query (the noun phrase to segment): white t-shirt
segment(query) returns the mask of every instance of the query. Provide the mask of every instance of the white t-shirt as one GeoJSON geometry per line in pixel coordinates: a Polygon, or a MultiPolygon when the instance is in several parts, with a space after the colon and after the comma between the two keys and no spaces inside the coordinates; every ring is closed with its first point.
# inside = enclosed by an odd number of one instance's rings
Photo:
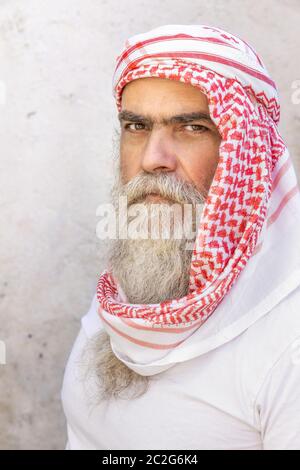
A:
{"type": "Polygon", "coordinates": [[[149,449],[165,450],[170,449],[271,450],[300,450],[300,288],[297,288],[275,307],[246,330],[230,341],[193,359],[179,363],[167,370],[152,376],[148,391],[141,397],[129,400],[115,399],[91,406],[90,398],[98,389],[83,379],[80,360],[88,339],[103,326],[93,307],[82,319],[82,325],[67,363],[62,391],[62,400],[67,422],[68,440],[65,449],[149,449]]]}

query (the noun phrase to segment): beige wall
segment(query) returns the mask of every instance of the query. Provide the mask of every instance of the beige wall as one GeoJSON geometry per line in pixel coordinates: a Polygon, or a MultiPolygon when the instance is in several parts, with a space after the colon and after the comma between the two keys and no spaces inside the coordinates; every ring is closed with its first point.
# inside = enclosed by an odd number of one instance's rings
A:
{"type": "Polygon", "coordinates": [[[107,200],[109,184],[112,178],[112,133],[115,109],[111,93],[111,80],[114,60],[126,37],[168,23],[206,23],[222,27],[244,38],[258,49],[278,85],[282,103],[282,120],[281,129],[299,172],[300,168],[300,148],[298,136],[300,123],[300,104],[292,104],[292,82],[300,79],[299,50],[300,0],[294,0],[204,0],[111,0],[0,0],[0,148],[1,234],[0,257],[0,339],[6,343],[7,365],[0,365],[0,448],[19,449],[63,448],[66,439],[64,418],[60,402],[60,391],[64,366],[80,324],[80,319],[89,306],[99,275],[104,266],[105,247],[95,236],[97,219],[95,212],[98,204],[107,200]],[[2,101],[4,82],[6,89],[6,104],[2,101]]]}

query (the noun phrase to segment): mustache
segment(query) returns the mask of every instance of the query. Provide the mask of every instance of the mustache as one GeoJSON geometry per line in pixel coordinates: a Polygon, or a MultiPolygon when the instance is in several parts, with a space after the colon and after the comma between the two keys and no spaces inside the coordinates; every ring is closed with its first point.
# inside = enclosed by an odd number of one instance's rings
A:
{"type": "Polygon", "coordinates": [[[126,196],[128,206],[139,201],[149,195],[154,193],[159,195],[164,198],[168,199],[177,203],[183,204],[187,203],[195,205],[204,203],[208,193],[204,188],[198,189],[193,182],[186,181],[179,179],[174,174],[170,174],[166,172],[153,173],[141,172],[128,182],[124,184],[120,177],[112,191],[113,200],[121,196],[126,196]]]}

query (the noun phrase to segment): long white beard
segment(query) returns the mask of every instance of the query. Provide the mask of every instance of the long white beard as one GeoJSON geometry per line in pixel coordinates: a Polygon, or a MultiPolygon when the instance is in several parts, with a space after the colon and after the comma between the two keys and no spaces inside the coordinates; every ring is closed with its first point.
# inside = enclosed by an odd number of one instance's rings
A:
{"type": "Polygon", "coordinates": [[[182,297],[188,294],[189,278],[192,250],[185,250],[185,242],[181,240],[155,240],[147,239],[145,240],[117,240],[113,246],[110,260],[113,275],[117,278],[127,298],[128,302],[135,304],[139,303],[146,304],[158,303],[170,299],[182,297]]]}
{"type": "MultiPolygon", "coordinates": [[[[196,233],[188,238],[183,237],[177,240],[173,238],[167,239],[120,239],[112,240],[109,252],[110,268],[121,286],[130,303],[158,303],[168,299],[179,298],[184,296],[188,293],[190,268],[193,244],[196,233]],[[187,249],[187,242],[191,246],[187,249]]],[[[103,330],[87,345],[83,360],[88,360],[87,372],[91,373],[96,382],[99,391],[98,400],[114,398],[122,398],[131,399],[142,395],[148,390],[150,378],[146,376],[141,376],[130,369],[116,357],[111,348],[109,335],[103,330]]],[[[162,207],[162,213],[167,212],[169,203],[203,205],[205,198],[205,192],[200,193],[193,185],[176,180],[168,175],[162,174],[158,175],[148,174],[139,175],[127,184],[122,184],[120,172],[112,191],[113,200],[116,207],[119,195],[127,195],[129,208],[142,200],[149,210],[153,204],[144,201],[145,195],[154,192],[158,192],[166,199],[162,207]]],[[[157,212],[150,216],[150,221],[164,231],[162,219],[157,220],[157,212]]],[[[196,229],[201,212],[194,213],[192,231],[196,229]]],[[[175,224],[171,228],[174,235],[175,224]]]]}
{"type": "Polygon", "coordinates": [[[117,197],[126,195],[128,202],[128,209],[135,209],[138,203],[142,204],[145,209],[144,217],[140,218],[141,226],[148,238],[144,239],[120,239],[112,240],[110,250],[110,268],[123,290],[129,303],[159,303],[169,299],[180,298],[188,294],[189,278],[193,244],[196,236],[197,219],[201,214],[198,207],[203,208],[204,196],[189,183],[180,182],[173,177],[162,173],[158,175],[152,174],[145,174],[139,175],[125,186],[119,179],[115,185],[113,192],[114,203],[118,213],[117,197]],[[190,213],[190,231],[186,234],[182,227],[185,203],[193,207],[190,213]],[[159,204],[146,201],[144,196],[152,192],[157,192],[165,198],[159,204]],[[176,219],[176,212],[175,205],[180,208],[182,217],[176,219]],[[177,239],[174,237],[177,229],[177,234],[181,232],[181,238],[177,239]],[[160,237],[153,240],[153,230],[160,237]],[[163,234],[170,237],[163,240],[163,234]],[[194,210],[196,205],[199,211],[194,210]]]}

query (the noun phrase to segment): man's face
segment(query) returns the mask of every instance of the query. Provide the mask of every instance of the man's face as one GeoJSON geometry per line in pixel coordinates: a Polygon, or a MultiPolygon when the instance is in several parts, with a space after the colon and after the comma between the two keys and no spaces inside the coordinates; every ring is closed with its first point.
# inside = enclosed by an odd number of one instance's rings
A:
{"type": "MultiPolygon", "coordinates": [[[[127,197],[128,214],[141,205],[148,210],[141,219],[143,232],[148,236],[140,239],[128,237],[112,240],[109,262],[112,274],[118,281],[130,303],[152,304],[184,296],[188,294],[192,251],[198,229],[199,219],[219,160],[219,146],[221,139],[216,127],[210,118],[206,96],[198,89],[190,85],[161,78],[146,78],[132,81],[125,87],[122,97],[122,110],[119,115],[121,125],[120,148],[120,164],[114,191],[114,202],[120,216],[120,207],[117,203],[117,198],[121,195],[127,197]],[[185,209],[187,204],[192,211],[176,211],[178,204],[180,209],[185,209]],[[172,222],[169,224],[169,208],[172,222]],[[153,229],[158,236],[152,237],[153,229]],[[182,236],[177,237],[178,228],[182,236]],[[153,208],[161,210],[156,213],[153,208]],[[166,231],[170,236],[165,237],[166,231]]],[[[129,216],[125,220],[126,229],[131,221],[129,216]]]]}
{"type": "MultiPolygon", "coordinates": [[[[207,98],[197,87],[173,80],[151,77],[134,80],[125,86],[122,96],[122,111],[118,114],[121,126],[120,155],[121,171],[123,182],[126,183],[142,171],[147,173],[162,172],[170,172],[180,179],[193,183],[199,191],[208,191],[218,163],[221,138],[215,125],[210,119],[207,98]]],[[[154,202],[159,196],[150,195],[146,197],[154,202]]]]}

